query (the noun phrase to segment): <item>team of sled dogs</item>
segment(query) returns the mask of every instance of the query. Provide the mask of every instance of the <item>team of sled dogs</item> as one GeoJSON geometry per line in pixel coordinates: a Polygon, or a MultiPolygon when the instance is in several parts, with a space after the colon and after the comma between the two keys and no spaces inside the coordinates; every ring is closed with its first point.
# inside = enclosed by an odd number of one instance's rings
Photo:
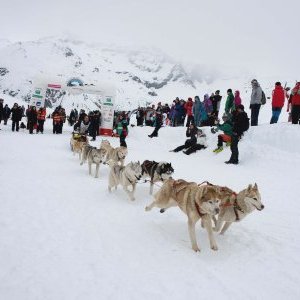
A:
{"type": "Polygon", "coordinates": [[[90,175],[92,164],[96,165],[95,177],[98,177],[100,163],[109,165],[110,169],[108,183],[108,189],[110,193],[112,188],[117,189],[117,185],[121,185],[131,200],[135,200],[134,194],[137,182],[143,178],[149,178],[150,186],[150,194],[153,194],[153,185],[157,182],[162,182],[160,189],[155,193],[153,202],[144,209],[148,211],[155,207],[160,208],[161,213],[165,212],[169,207],[177,206],[187,215],[188,221],[188,230],[193,251],[200,251],[197,242],[195,232],[195,225],[201,219],[201,224],[207,231],[211,249],[216,250],[218,249],[213,232],[219,232],[223,235],[232,223],[238,222],[255,210],[261,211],[264,207],[257,184],[251,185],[237,193],[229,188],[211,184],[207,182],[200,184],[193,182],[188,182],[182,179],[175,180],[172,177],[174,170],[171,163],[145,160],[142,164],[139,162],[131,162],[124,166],[124,162],[127,154],[127,148],[123,147],[113,148],[108,140],[102,140],[100,148],[90,146],[87,140],[77,140],[72,137],[70,144],[74,154],[78,153],[81,165],[87,161],[90,175]]]}

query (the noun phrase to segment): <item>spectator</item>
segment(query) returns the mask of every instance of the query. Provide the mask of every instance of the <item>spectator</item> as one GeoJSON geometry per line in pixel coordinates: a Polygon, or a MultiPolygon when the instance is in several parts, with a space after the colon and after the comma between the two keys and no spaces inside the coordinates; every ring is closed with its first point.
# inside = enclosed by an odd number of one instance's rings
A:
{"type": "Polygon", "coordinates": [[[4,125],[7,125],[7,122],[11,114],[11,111],[7,104],[6,103],[3,109],[3,115],[4,125]]]}
{"type": "Polygon", "coordinates": [[[280,82],[276,82],[275,84],[275,88],[272,93],[272,116],[270,122],[270,124],[277,123],[283,106],[284,106],[284,102],[285,100],[286,94],[280,82]]]}
{"type": "Polygon", "coordinates": [[[235,110],[234,101],[234,96],[232,92],[232,89],[228,89],[227,92],[227,98],[225,104],[225,113],[229,115],[229,114],[233,114],[231,113],[235,110]]]}
{"type": "Polygon", "coordinates": [[[19,129],[19,122],[21,121],[23,113],[22,108],[16,103],[15,102],[11,110],[12,120],[12,131],[15,131],[15,129],[18,133],[19,129]]]}
{"type": "Polygon", "coordinates": [[[184,149],[187,149],[195,145],[196,145],[197,141],[197,133],[198,129],[192,122],[188,128],[187,127],[186,133],[186,137],[188,137],[190,138],[185,141],[184,145],[179,146],[174,149],[175,150],[170,150],[170,152],[178,152],[184,149]]]}
{"type": "Polygon", "coordinates": [[[292,124],[300,124],[300,82],[297,82],[295,86],[292,90],[291,95],[291,101],[292,109],[291,114],[292,120],[292,124]]]}
{"type": "Polygon", "coordinates": [[[216,91],[213,98],[212,102],[213,108],[213,114],[214,114],[217,119],[218,117],[219,112],[220,108],[220,105],[222,97],[220,94],[220,90],[216,90],[216,91]]]}
{"type": "Polygon", "coordinates": [[[188,101],[186,102],[184,107],[186,112],[187,118],[186,127],[189,127],[191,122],[194,123],[193,110],[193,106],[194,104],[192,98],[188,98],[188,101]]]}
{"type": "Polygon", "coordinates": [[[262,95],[262,90],[257,80],[255,79],[254,78],[251,82],[252,88],[251,99],[250,103],[251,115],[251,126],[257,126],[258,124],[258,118],[260,109],[262,102],[261,103],[262,95]]]}
{"type": "MultiPolygon", "coordinates": [[[[226,142],[226,145],[230,145],[231,141],[232,131],[232,124],[227,114],[225,112],[222,117],[222,119],[224,123],[223,124],[219,124],[219,121],[216,121],[217,128],[217,132],[219,130],[223,131],[223,134],[219,134],[218,137],[218,141],[217,148],[212,152],[217,153],[223,151],[223,143],[226,142]]],[[[212,129],[212,133],[215,133],[216,131],[212,129]]]]}
{"type": "Polygon", "coordinates": [[[239,159],[238,143],[242,136],[245,131],[248,130],[249,126],[249,120],[247,115],[244,111],[244,106],[242,105],[238,105],[240,106],[237,106],[236,110],[233,116],[233,126],[231,140],[231,156],[229,160],[224,163],[229,164],[237,164],[239,163],[239,159]]]}
{"type": "Polygon", "coordinates": [[[151,138],[154,137],[158,137],[158,132],[162,125],[162,113],[158,112],[156,112],[154,116],[154,124],[155,128],[153,132],[149,135],[147,135],[151,138]]]}
{"type": "Polygon", "coordinates": [[[242,104],[242,101],[240,95],[240,91],[238,90],[235,91],[234,100],[234,106],[236,107],[242,104]]]}
{"type": "Polygon", "coordinates": [[[30,110],[29,109],[27,117],[28,119],[28,125],[29,133],[32,134],[33,134],[33,129],[36,128],[37,124],[37,114],[36,107],[34,106],[32,106],[30,110]]]}
{"type": "Polygon", "coordinates": [[[44,124],[46,117],[46,108],[42,107],[40,108],[39,109],[37,113],[37,123],[38,121],[37,129],[37,133],[41,132],[43,135],[44,129],[44,124]]]}
{"type": "Polygon", "coordinates": [[[200,100],[199,96],[195,96],[195,100],[192,111],[194,116],[194,122],[195,126],[200,126],[201,120],[201,112],[200,114],[201,106],[202,106],[200,100]]]}
{"type": "Polygon", "coordinates": [[[0,102],[0,124],[1,124],[3,117],[3,112],[4,106],[3,105],[4,101],[1,97],[0,102]]]}
{"type": "Polygon", "coordinates": [[[127,149],[127,145],[125,140],[128,134],[128,128],[126,124],[123,124],[123,126],[122,130],[120,134],[120,146],[126,147],[127,149]]]}

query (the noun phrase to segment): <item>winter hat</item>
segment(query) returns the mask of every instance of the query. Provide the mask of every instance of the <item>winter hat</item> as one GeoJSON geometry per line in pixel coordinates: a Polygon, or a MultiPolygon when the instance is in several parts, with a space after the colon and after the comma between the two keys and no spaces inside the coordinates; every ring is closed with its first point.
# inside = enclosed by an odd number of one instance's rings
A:
{"type": "Polygon", "coordinates": [[[216,90],[215,93],[218,94],[220,93],[220,90],[216,90]]]}
{"type": "Polygon", "coordinates": [[[227,92],[228,94],[228,92],[232,93],[232,89],[228,89],[227,92]]]}
{"type": "Polygon", "coordinates": [[[281,86],[281,83],[280,82],[276,82],[275,85],[277,86],[281,86]]]}
{"type": "Polygon", "coordinates": [[[240,109],[244,111],[244,105],[241,104],[239,105],[235,108],[240,109]]]}
{"type": "Polygon", "coordinates": [[[188,101],[192,101],[192,97],[191,99],[189,96],[188,101]]]}

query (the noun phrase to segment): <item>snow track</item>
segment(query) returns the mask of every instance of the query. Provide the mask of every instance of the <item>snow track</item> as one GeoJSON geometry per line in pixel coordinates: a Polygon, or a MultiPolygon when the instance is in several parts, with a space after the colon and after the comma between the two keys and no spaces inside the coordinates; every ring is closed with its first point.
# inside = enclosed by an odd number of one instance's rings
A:
{"type": "MultiPolygon", "coordinates": [[[[162,128],[157,139],[148,139],[151,128],[131,128],[128,139],[129,155],[126,161],[151,159],[171,161],[175,170],[175,177],[200,182],[205,180],[230,187],[238,191],[257,181],[265,208],[262,212],[255,211],[239,224],[234,224],[224,236],[216,235],[219,251],[210,250],[206,233],[198,224],[196,233],[201,252],[193,253],[188,236],[186,216],[174,207],[162,214],[156,209],[146,213],[143,208],[151,201],[148,184],[137,184],[136,202],[131,202],[121,188],[109,194],[107,188],[108,167],[101,165],[98,179],[88,175],[88,165],[80,166],[78,158],[73,156],[69,148],[69,132],[59,135],[52,135],[47,119],[45,135],[30,135],[26,132],[12,133],[2,125],[0,153],[0,299],[193,299],[238,299],[300,299],[299,278],[300,261],[299,218],[300,205],[298,193],[300,157],[300,127],[289,124],[264,125],[251,129],[240,144],[240,166],[229,166],[224,164],[231,154],[228,148],[217,155],[211,152],[216,147],[217,137],[206,130],[209,137],[209,148],[186,157],[183,153],[168,153],[170,149],[185,142],[185,128],[162,128]]],[[[120,142],[116,139],[110,139],[115,147],[120,142]]],[[[100,138],[94,145],[100,145],[100,138]]]]}

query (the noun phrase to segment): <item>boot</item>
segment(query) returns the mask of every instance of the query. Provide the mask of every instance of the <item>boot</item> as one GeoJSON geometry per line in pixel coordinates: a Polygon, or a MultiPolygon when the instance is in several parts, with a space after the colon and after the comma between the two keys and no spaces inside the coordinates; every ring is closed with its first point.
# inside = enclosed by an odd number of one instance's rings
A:
{"type": "Polygon", "coordinates": [[[223,151],[223,147],[219,147],[214,150],[213,151],[214,153],[218,153],[222,151],[223,151]]]}

